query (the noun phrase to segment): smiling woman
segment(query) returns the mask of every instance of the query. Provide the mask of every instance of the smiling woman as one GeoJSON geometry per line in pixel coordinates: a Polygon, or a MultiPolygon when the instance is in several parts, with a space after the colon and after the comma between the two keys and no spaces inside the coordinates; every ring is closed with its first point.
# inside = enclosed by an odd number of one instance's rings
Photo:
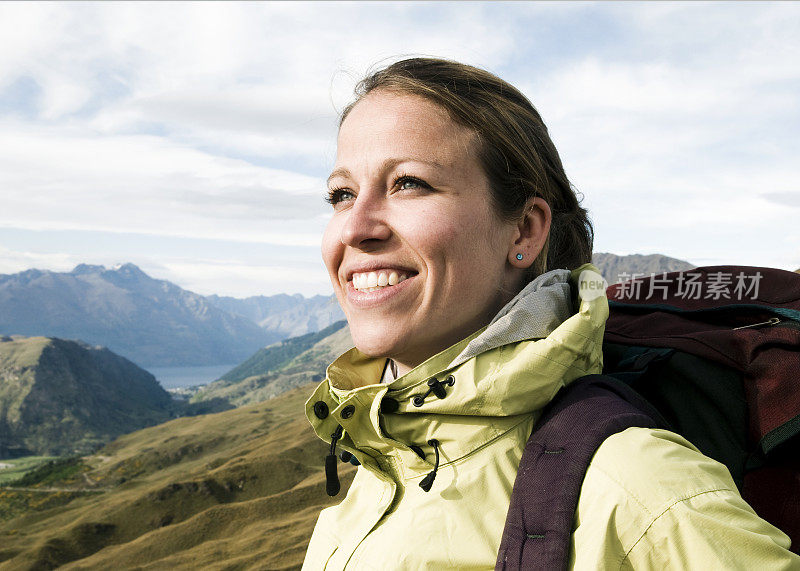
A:
{"type": "MultiPolygon", "coordinates": [[[[343,502],[321,512],[303,567],[309,569],[485,569],[507,564],[498,554],[514,481],[526,441],[542,410],[563,385],[602,369],[602,337],[609,306],[601,288],[586,296],[576,283],[590,272],[592,231],[539,114],[517,89],[485,71],[442,59],[412,59],[398,62],[365,79],[342,117],[328,198],[334,212],[323,239],[322,253],[335,293],[347,317],[355,347],[337,359],[307,404],[307,415],[320,437],[332,444],[326,467],[329,494],[339,493],[335,451],[361,466],[343,502]]],[[[792,563],[786,536],[756,516],[740,497],[725,467],[703,456],[683,438],[659,429],[631,428],[608,438],[597,450],[580,493],[570,546],[570,568],[660,568],[690,561],[714,568],[749,567],[788,568],[792,563]]]]}
{"type": "Polygon", "coordinates": [[[367,354],[391,356],[400,375],[485,325],[521,288],[526,271],[543,246],[550,221],[549,206],[542,200],[532,200],[530,210],[516,223],[503,221],[491,205],[489,182],[478,158],[479,144],[476,133],[452,121],[441,107],[419,96],[397,94],[384,90],[371,93],[349,112],[340,129],[337,166],[329,182],[335,213],[323,240],[323,256],[339,300],[346,313],[356,347],[367,354]]]}

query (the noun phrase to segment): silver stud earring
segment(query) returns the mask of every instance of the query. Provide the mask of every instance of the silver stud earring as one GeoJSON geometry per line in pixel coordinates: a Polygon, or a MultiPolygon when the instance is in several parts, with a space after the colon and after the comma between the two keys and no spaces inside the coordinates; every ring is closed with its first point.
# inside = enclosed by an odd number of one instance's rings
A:
{"type": "Polygon", "coordinates": [[[523,254],[521,253],[517,253],[516,255],[516,259],[518,260],[522,260],[523,258],[523,254]]]}

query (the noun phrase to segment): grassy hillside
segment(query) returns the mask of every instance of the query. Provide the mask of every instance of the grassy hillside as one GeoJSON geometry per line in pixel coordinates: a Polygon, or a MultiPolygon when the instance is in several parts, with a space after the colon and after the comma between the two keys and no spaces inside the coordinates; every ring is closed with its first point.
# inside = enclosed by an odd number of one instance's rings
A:
{"type": "Polygon", "coordinates": [[[52,457],[46,457],[28,456],[23,458],[11,459],[5,459],[0,462],[0,485],[7,484],[20,478],[38,466],[56,458],[52,457]]]}
{"type": "MultiPolygon", "coordinates": [[[[194,403],[200,403],[214,399],[227,402],[235,406],[261,402],[274,397],[285,391],[323,378],[327,367],[336,357],[353,346],[348,327],[337,324],[338,328],[334,333],[325,335],[318,334],[319,340],[314,337],[304,336],[298,339],[308,338],[317,341],[309,347],[306,342],[288,346],[293,350],[281,354],[280,359],[274,359],[278,364],[269,369],[234,382],[220,380],[210,384],[199,391],[192,399],[194,403]]],[[[267,367],[267,359],[260,361],[262,366],[267,367]]],[[[258,370],[255,366],[248,369],[252,372],[258,370]]],[[[261,355],[269,356],[274,354],[266,352],[261,355]]],[[[335,326],[331,326],[326,332],[335,326]]]]}
{"type": "Polygon", "coordinates": [[[74,341],[42,337],[22,338],[1,337],[0,342],[0,458],[17,456],[25,452],[29,454],[59,455],[90,452],[119,435],[167,420],[176,415],[176,409],[169,395],[157,382],[151,374],[105,348],[93,347],[74,341]]]}
{"type": "Polygon", "coordinates": [[[288,339],[259,350],[245,361],[221,377],[218,380],[231,384],[245,379],[249,377],[266,373],[282,366],[302,352],[307,350],[321,340],[347,325],[345,321],[339,321],[318,332],[310,333],[288,339]]]}
{"type": "MultiPolygon", "coordinates": [[[[299,567],[319,509],[334,502],[324,492],[323,460],[327,447],[316,438],[300,411],[312,387],[305,387],[288,392],[273,400],[212,415],[182,418],[121,437],[96,454],[82,459],[81,469],[60,482],[44,475],[41,482],[29,481],[24,492],[0,488],[0,499],[14,494],[73,495],[61,498],[62,505],[28,513],[0,524],[0,570],[63,568],[68,569],[172,568],[287,569],[299,567]]],[[[354,469],[339,465],[344,485],[350,483],[354,469]]]]}

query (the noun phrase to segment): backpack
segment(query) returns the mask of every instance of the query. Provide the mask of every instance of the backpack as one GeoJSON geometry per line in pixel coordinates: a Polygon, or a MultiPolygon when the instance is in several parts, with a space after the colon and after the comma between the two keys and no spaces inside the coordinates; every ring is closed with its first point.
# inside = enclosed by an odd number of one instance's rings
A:
{"type": "Polygon", "coordinates": [[[604,375],[587,375],[563,388],[543,412],[526,445],[514,487],[495,569],[566,569],[574,517],[583,476],[597,447],[609,436],[633,426],[666,428],[684,436],[706,455],[726,465],[743,496],[758,514],[791,537],[793,553],[800,547],[800,274],[776,269],[738,266],[719,266],[640,277],[607,288],[610,310],[604,340],[604,375]]]}

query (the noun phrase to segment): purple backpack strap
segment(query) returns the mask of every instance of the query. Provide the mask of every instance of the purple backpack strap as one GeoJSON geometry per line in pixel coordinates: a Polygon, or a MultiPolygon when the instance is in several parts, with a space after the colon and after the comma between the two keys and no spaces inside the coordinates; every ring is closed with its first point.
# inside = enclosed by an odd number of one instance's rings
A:
{"type": "Polygon", "coordinates": [[[661,427],[666,423],[639,395],[619,381],[602,375],[589,375],[575,381],[559,392],[545,410],[526,444],[512,492],[510,505],[498,555],[496,570],[567,570],[571,535],[580,489],[588,466],[596,450],[607,437],[630,427],[661,427]]]}

